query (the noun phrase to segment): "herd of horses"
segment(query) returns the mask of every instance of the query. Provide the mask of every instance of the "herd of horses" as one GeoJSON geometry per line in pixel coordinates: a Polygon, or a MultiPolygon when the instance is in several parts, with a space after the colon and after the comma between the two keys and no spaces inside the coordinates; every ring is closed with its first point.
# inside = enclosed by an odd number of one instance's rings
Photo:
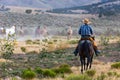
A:
{"type": "Polygon", "coordinates": [[[48,31],[47,31],[46,27],[44,27],[41,29],[39,25],[35,30],[35,37],[40,37],[41,36],[46,37],[48,35],[48,31]]]}
{"type": "MultiPolygon", "coordinates": [[[[8,28],[0,27],[0,35],[4,35],[7,39],[8,35],[12,35],[15,34],[20,37],[20,36],[24,37],[22,36],[29,35],[33,35],[35,37],[40,38],[44,37],[48,37],[49,33],[46,27],[45,26],[43,27],[38,26],[38,27],[31,29],[33,30],[26,28],[26,29],[21,26],[20,27],[16,27],[16,25],[11,26],[13,27],[8,28]]],[[[66,31],[67,35],[66,36],[69,41],[72,37],[73,33],[72,27],[71,29],[70,25],[66,31]]],[[[52,35],[52,34],[51,33],[51,35],[52,35]]],[[[59,35],[59,34],[58,33],[58,35],[59,35]]]]}
{"type": "Polygon", "coordinates": [[[43,29],[37,28],[36,29],[31,31],[28,29],[23,29],[23,28],[21,25],[20,28],[17,28],[14,24],[12,27],[8,28],[1,27],[0,30],[0,35],[4,35],[6,39],[7,38],[8,38],[9,35],[13,35],[14,34],[18,36],[22,36],[23,37],[25,35],[33,34],[32,35],[34,34],[35,37],[39,37],[42,36],[46,37],[48,33],[46,27],[43,27],[43,29]]]}

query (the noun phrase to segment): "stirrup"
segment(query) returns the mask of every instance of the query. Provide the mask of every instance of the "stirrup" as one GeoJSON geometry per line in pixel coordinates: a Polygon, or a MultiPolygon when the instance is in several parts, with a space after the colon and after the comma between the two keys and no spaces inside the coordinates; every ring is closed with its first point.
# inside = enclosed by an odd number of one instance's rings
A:
{"type": "Polygon", "coordinates": [[[77,52],[77,51],[75,51],[73,52],[76,57],[78,53],[77,52]]]}
{"type": "Polygon", "coordinates": [[[96,50],[95,53],[100,54],[101,53],[100,50],[96,50]]]}

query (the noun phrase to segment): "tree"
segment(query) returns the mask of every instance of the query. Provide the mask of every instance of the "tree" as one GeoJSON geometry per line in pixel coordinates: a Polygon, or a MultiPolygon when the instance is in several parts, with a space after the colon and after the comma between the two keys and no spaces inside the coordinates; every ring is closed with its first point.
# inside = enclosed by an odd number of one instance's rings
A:
{"type": "Polygon", "coordinates": [[[25,12],[28,14],[31,14],[32,12],[32,10],[31,9],[27,9],[25,12]]]}

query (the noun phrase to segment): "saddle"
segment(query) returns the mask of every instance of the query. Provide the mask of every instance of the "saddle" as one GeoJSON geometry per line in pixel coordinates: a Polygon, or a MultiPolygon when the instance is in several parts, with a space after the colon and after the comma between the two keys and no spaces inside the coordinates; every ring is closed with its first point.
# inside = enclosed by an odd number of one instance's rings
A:
{"type": "Polygon", "coordinates": [[[79,42],[79,46],[83,46],[81,45],[86,42],[91,43],[92,43],[92,41],[88,39],[83,39],[85,40],[80,40],[79,42]]]}
{"type": "Polygon", "coordinates": [[[93,47],[94,46],[94,42],[95,38],[93,37],[84,37],[86,38],[81,38],[79,42],[79,49],[86,40],[88,43],[92,43],[93,47]]]}

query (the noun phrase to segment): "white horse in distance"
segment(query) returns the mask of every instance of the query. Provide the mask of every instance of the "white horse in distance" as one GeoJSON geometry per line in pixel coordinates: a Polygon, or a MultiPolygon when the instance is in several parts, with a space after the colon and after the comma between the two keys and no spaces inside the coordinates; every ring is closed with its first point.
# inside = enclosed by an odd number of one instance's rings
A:
{"type": "Polygon", "coordinates": [[[5,29],[6,28],[2,27],[0,29],[0,35],[4,35],[5,33],[5,29]]]}
{"type": "Polygon", "coordinates": [[[13,26],[10,28],[5,30],[6,35],[6,39],[10,38],[8,37],[10,36],[15,37],[16,30],[14,29],[17,27],[13,26]]]}
{"type": "Polygon", "coordinates": [[[69,28],[67,30],[67,38],[68,40],[72,38],[73,31],[70,25],[69,28]]]}

